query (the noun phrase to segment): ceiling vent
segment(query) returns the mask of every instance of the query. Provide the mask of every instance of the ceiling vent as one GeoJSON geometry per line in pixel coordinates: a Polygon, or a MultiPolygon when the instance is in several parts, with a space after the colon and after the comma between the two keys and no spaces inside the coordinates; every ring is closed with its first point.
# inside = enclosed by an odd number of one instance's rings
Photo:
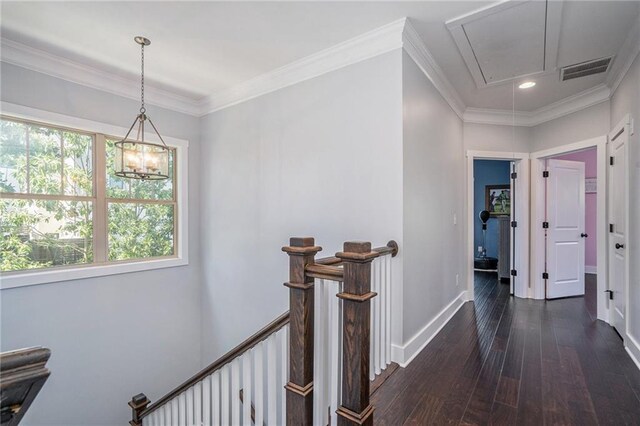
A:
{"type": "Polygon", "coordinates": [[[613,58],[614,57],[608,57],[606,58],[602,58],[580,63],[561,68],[561,72],[560,75],[561,81],[565,81],[586,76],[607,72],[613,58]]]}

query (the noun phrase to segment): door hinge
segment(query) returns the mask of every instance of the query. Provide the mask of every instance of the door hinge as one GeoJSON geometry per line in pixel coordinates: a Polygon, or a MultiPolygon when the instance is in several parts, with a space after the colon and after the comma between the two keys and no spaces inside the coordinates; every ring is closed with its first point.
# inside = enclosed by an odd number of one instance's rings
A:
{"type": "Polygon", "coordinates": [[[609,299],[612,300],[614,299],[614,294],[612,290],[605,290],[605,293],[609,293],[609,299]]]}
{"type": "Polygon", "coordinates": [[[512,269],[510,273],[511,275],[512,276],[517,276],[517,270],[513,269],[513,271],[512,269]]]}
{"type": "Polygon", "coordinates": [[[546,280],[549,279],[549,274],[547,272],[543,272],[542,274],[542,278],[546,280]]]}
{"type": "Polygon", "coordinates": [[[612,233],[614,232],[614,224],[609,224],[609,232],[612,233]]]}
{"type": "Polygon", "coordinates": [[[542,228],[544,229],[548,229],[549,227],[549,222],[546,222],[546,221],[542,223],[542,228]]]}
{"type": "Polygon", "coordinates": [[[513,221],[512,220],[511,225],[512,228],[516,228],[517,226],[517,221],[513,221]]]}
{"type": "Polygon", "coordinates": [[[610,159],[610,165],[613,166],[615,161],[613,156],[611,156],[610,159]]]}
{"type": "Polygon", "coordinates": [[[517,172],[512,172],[511,175],[511,179],[517,179],[517,172]]]}
{"type": "Polygon", "coordinates": [[[549,176],[549,171],[543,171],[543,178],[548,178],[549,176]]]}

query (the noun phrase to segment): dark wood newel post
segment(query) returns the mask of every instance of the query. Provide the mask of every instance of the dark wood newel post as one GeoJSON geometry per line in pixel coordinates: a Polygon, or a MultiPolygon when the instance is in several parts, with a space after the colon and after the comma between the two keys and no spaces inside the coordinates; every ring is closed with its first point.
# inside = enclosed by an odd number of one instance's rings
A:
{"type": "Polygon", "coordinates": [[[142,393],[134,396],[128,404],[132,409],[132,420],[128,423],[132,426],[142,426],[142,419],[140,418],[140,414],[147,406],[150,402],[148,398],[142,393]]]}
{"type": "Polygon", "coordinates": [[[337,295],[343,302],[343,361],[342,384],[342,398],[341,405],[337,410],[339,426],[368,425],[373,425],[373,407],[370,403],[369,396],[370,320],[370,300],[377,295],[371,291],[371,262],[379,255],[371,250],[371,242],[344,242],[344,251],[335,255],[343,261],[344,273],[344,283],[343,292],[337,295]]]}
{"type": "Polygon", "coordinates": [[[281,249],[289,255],[290,263],[290,275],[289,282],[283,284],[290,288],[290,307],[289,380],[286,386],[287,420],[287,425],[311,425],[313,420],[313,365],[314,349],[313,340],[314,318],[314,278],[306,276],[305,269],[306,265],[314,263],[315,254],[320,251],[321,247],[315,246],[314,238],[306,237],[304,238],[290,238],[290,245],[281,249]]]}

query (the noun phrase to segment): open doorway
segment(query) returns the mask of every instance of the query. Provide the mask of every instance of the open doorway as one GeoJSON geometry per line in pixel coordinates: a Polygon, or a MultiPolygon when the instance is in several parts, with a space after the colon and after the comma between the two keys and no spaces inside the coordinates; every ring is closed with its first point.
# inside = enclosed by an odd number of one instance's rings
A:
{"type": "MultiPolygon", "coordinates": [[[[512,200],[516,194],[512,185],[513,162],[506,160],[490,160],[476,159],[474,163],[474,198],[473,213],[475,218],[474,223],[474,278],[475,282],[482,281],[489,287],[500,284],[510,285],[512,258],[512,246],[511,224],[512,200]]],[[[508,291],[513,294],[511,287],[508,291]]]]}
{"type": "Polygon", "coordinates": [[[530,166],[528,153],[482,151],[467,151],[467,228],[467,247],[468,265],[467,298],[472,301],[475,297],[476,274],[482,271],[481,281],[490,280],[481,288],[499,288],[501,292],[524,298],[530,297],[529,274],[529,212],[530,166]],[[507,285],[499,285],[501,277],[507,285]],[[487,230],[482,230],[485,223],[487,230]],[[482,210],[487,212],[481,215],[482,210]]]}
{"type": "Polygon", "coordinates": [[[548,226],[544,231],[546,236],[545,255],[548,272],[551,268],[556,274],[547,279],[546,298],[584,296],[588,311],[595,318],[597,314],[596,298],[597,286],[597,178],[597,150],[595,146],[584,150],[552,156],[545,159],[547,175],[546,181],[546,221],[548,226]]]}

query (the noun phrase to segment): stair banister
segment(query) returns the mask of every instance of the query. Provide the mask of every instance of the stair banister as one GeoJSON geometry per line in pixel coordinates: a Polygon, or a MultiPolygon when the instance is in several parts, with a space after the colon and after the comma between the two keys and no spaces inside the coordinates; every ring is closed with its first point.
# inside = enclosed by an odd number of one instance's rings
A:
{"type": "Polygon", "coordinates": [[[305,270],[307,265],[314,263],[315,255],[323,249],[315,245],[314,238],[309,237],[297,238],[290,238],[290,245],[281,249],[289,255],[289,281],[284,285],[289,288],[290,306],[290,335],[289,358],[289,380],[286,386],[287,420],[287,425],[311,425],[313,420],[313,362],[314,350],[313,339],[314,317],[314,278],[308,275],[305,270]]]}
{"type": "Polygon", "coordinates": [[[342,260],[344,271],[344,283],[343,292],[337,295],[343,302],[343,347],[342,392],[341,404],[338,408],[338,426],[365,425],[373,425],[373,407],[370,403],[369,361],[370,353],[370,300],[378,294],[371,292],[371,262],[381,254],[373,251],[369,242],[344,242],[343,252],[336,253],[336,257],[342,260]]]}

